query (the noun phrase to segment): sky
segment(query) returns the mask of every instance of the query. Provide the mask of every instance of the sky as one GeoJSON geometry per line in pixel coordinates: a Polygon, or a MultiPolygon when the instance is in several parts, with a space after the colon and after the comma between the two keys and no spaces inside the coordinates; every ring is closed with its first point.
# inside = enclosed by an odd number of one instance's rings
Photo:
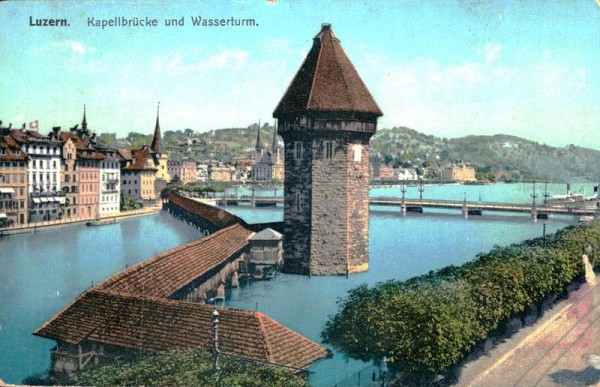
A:
{"type": "Polygon", "coordinates": [[[132,131],[152,134],[159,100],[162,131],[192,128],[197,131],[231,127],[245,127],[257,121],[273,123],[272,113],[302,62],[322,24],[330,23],[338,39],[385,115],[379,119],[378,129],[405,126],[437,137],[510,134],[557,147],[571,144],[600,149],[600,0],[491,1],[477,0],[385,1],[357,1],[222,0],[216,1],[188,1],[62,2],[58,1],[0,2],[0,120],[15,127],[38,119],[40,132],[48,132],[53,126],[70,127],[80,122],[86,104],[88,125],[97,132],[115,132],[121,137],[132,131]],[[95,27],[87,22],[117,18],[157,18],[157,27],[95,27]],[[256,26],[193,26],[191,17],[210,19],[254,19],[256,26]],[[39,19],[67,19],[68,27],[30,26],[30,16],[34,22],[39,19]],[[165,26],[165,19],[182,19],[184,26],[165,26]]]}

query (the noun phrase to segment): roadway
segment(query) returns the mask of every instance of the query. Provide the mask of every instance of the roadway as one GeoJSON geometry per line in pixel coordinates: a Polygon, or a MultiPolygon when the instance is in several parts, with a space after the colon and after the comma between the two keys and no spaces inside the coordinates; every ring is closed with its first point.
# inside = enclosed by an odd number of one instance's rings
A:
{"type": "Polygon", "coordinates": [[[579,290],[571,294],[570,298],[559,303],[533,326],[524,328],[492,349],[489,354],[467,364],[463,369],[457,385],[478,386],[542,386],[565,385],[573,386],[598,385],[600,379],[600,284],[594,287],[584,284],[579,290]]]}

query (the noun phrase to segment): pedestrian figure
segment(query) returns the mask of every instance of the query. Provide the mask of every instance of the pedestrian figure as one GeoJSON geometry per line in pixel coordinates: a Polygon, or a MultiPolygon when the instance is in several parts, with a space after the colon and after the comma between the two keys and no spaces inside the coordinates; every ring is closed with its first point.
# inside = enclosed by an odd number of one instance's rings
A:
{"type": "Polygon", "coordinates": [[[583,262],[585,271],[585,278],[587,283],[591,286],[595,286],[596,284],[596,280],[594,271],[592,266],[589,261],[588,257],[585,253],[582,257],[583,262]]]}

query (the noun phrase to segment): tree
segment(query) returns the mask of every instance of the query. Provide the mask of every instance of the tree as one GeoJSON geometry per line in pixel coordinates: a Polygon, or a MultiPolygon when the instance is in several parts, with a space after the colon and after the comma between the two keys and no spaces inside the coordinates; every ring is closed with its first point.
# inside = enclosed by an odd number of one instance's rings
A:
{"type": "Polygon", "coordinates": [[[171,184],[176,185],[180,183],[181,183],[181,179],[179,175],[177,174],[175,174],[171,181],[171,184]]]}
{"type": "Polygon", "coordinates": [[[115,147],[119,145],[119,141],[117,140],[116,133],[101,133],[98,137],[98,141],[102,144],[109,147],[115,147]]]}
{"type": "MultiPolygon", "coordinates": [[[[365,361],[380,361],[385,357],[393,368],[419,372],[433,375],[457,364],[469,354],[477,343],[499,327],[503,321],[513,318],[528,308],[542,302],[553,294],[559,293],[570,283],[583,274],[581,255],[588,245],[592,251],[600,250],[600,221],[568,228],[543,238],[537,238],[506,247],[494,247],[491,251],[460,267],[450,267],[402,282],[390,281],[378,284],[371,288],[362,285],[349,291],[347,297],[339,302],[339,312],[329,318],[321,335],[325,341],[351,357],[365,361]]],[[[592,254],[590,258],[592,264],[597,265],[600,259],[592,254]]]]}
{"type": "Polygon", "coordinates": [[[217,379],[212,366],[212,355],[207,352],[195,350],[189,350],[155,355],[148,355],[137,361],[118,361],[100,368],[82,371],[70,380],[68,384],[102,386],[130,385],[185,386],[291,386],[306,386],[305,382],[289,370],[274,366],[265,365],[250,361],[242,361],[231,357],[221,356],[220,363],[221,369],[217,379]]]}

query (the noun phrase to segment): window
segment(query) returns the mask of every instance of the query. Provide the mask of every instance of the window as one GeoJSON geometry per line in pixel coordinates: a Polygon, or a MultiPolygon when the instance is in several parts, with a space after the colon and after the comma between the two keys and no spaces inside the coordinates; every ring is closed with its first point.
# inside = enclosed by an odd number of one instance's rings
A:
{"type": "Polygon", "coordinates": [[[294,158],[297,160],[302,158],[303,154],[303,143],[299,141],[295,141],[297,142],[294,142],[294,158]]]}
{"type": "Polygon", "coordinates": [[[294,200],[297,213],[298,212],[300,212],[301,205],[300,202],[301,198],[301,194],[298,192],[297,191],[294,195],[294,200]]]}
{"type": "Polygon", "coordinates": [[[325,158],[328,159],[332,159],[334,154],[334,142],[332,141],[325,141],[325,158]]]}
{"type": "Polygon", "coordinates": [[[358,144],[354,144],[353,146],[354,156],[354,161],[356,162],[360,162],[362,158],[362,145],[358,144]]]}

